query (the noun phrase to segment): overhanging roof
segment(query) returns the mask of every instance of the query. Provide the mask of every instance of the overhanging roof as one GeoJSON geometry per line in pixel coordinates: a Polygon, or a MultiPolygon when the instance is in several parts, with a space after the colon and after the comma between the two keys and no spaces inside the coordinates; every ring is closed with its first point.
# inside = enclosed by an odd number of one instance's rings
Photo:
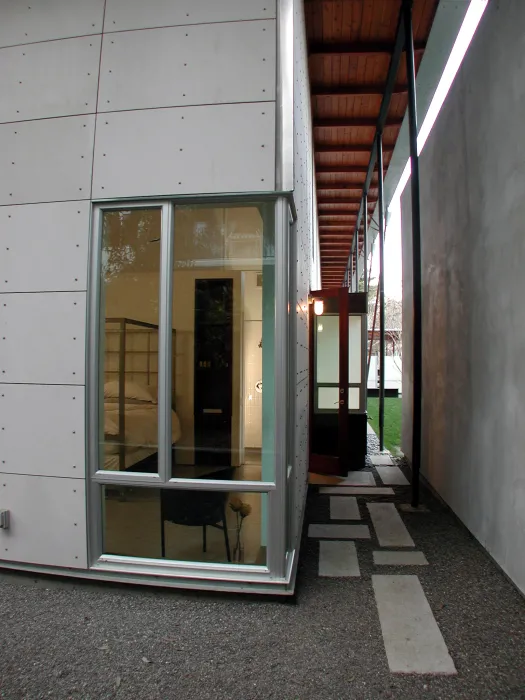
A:
{"type": "MultiPolygon", "coordinates": [[[[344,280],[368,166],[397,29],[401,0],[305,0],[305,9],[309,56],[309,67],[313,117],[322,287],[341,286],[344,280]]],[[[401,60],[383,131],[385,175],[388,169],[407,107],[407,87],[405,61],[401,60]]],[[[413,20],[416,70],[421,63],[439,0],[414,0],[413,20]]],[[[377,173],[374,174],[369,191],[369,222],[377,200],[377,173]]],[[[362,250],[362,231],[360,231],[358,250],[362,250]]]]}

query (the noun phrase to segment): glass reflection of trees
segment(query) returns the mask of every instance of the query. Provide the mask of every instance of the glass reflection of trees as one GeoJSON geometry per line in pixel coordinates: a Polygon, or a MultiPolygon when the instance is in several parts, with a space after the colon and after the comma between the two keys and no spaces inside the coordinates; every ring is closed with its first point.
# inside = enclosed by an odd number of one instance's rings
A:
{"type": "Polygon", "coordinates": [[[102,271],[105,285],[125,272],[141,272],[158,270],[160,257],[161,209],[138,209],[111,211],[105,212],[103,222],[102,263],[102,271]]]}

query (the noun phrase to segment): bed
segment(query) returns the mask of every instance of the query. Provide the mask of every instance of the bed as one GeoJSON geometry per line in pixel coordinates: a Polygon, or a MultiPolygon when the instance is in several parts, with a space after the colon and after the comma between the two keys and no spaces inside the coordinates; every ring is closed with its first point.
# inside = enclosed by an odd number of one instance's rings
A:
{"type": "MultiPolygon", "coordinates": [[[[157,471],[158,437],[158,326],[127,318],[108,318],[106,322],[104,357],[105,374],[104,395],[104,470],[146,472],[157,471]]],[[[172,331],[172,445],[176,444],[181,436],[181,427],[175,408],[175,331],[172,331]]]]}

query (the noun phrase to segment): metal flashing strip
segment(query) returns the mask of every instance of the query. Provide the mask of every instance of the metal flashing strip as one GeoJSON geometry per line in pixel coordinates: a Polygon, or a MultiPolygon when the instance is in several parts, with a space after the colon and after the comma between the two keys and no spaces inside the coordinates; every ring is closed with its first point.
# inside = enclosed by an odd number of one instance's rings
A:
{"type": "Polygon", "coordinates": [[[294,123],[293,119],[294,69],[294,5],[293,0],[277,0],[277,46],[276,79],[276,161],[275,184],[276,190],[293,191],[294,187],[294,123]]]}
{"type": "MultiPolygon", "coordinates": [[[[215,571],[213,577],[190,576],[184,577],[178,576],[172,571],[171,576],[163,576],[149,574],[136,570],[127,573],[114,566],[92,566],[89,570],[83,569],[68,569],[25,564],[17,562],[4,562],[0,563],[0,569],[19,571],[44,575],[52,575],[78,579],[112,583],[117,583],[150,586],[179,589],[272,595],[294,595],[294,580],[286,578],[278,579],[269,576],[254,573],[250,578],[243,574],[242,578],[226,577],[218,578],[215,571]]],[[[293,571],[289,568],[288,572],[293,571]]]]}

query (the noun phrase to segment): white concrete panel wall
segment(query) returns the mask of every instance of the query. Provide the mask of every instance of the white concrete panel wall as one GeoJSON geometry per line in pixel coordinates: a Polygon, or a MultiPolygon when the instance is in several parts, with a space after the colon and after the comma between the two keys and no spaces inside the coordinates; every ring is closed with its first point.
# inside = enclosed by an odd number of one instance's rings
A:
{"type": "Polygon", "coordinates": [[[78,479],[85,479],[84,386],[58,386],[22,384],[1,384],[0,389],[0,446],[2,470],[14,474],[66,477],[78,479]]]}
{"type": "Polygon", "coordinates": [[[169,109],[136,110],[103,115],[98,121],[93,180],[93,197],[98,199],[160,195],[227,192],[266,191],[274,189],[275,179],[275,116],[272,102],[251,104],[217,105],[169,109]]]}
{"type": "Polygon", "coordinates": [[[107,32],[179,25],[195,25],[220,22],[230,22],[276,18],[276,0],[222,0],[218,2],[214,0],[152,0],[148,3],[134,2],[126,0],[107,0],[104,31],[107,32]]]}
{"type": "Polygon", "coordinates": [[[98,71],[101,36],[87,36],[61,41],[51,41],[7,48],[0,52],[0,122],[10,122],[50,117],[91,113],[95,111],[97,93],[98,71]]]}
{"type": "Polygon", "coordinates": [[[309,366],[308,333],[308,298],[312,282],[317,276],[313,264],[315,247],[314,232],[312,122],[310,104],[306,36],[303,4],[301,0],[295,0],[294,5],[294,172],[295,188],[294,195],[297,212],[296,235],[297,272],[296,339],[296,366],[297,374],[295,416],[296,420],[295,437],[295,463],[291,486],[296,492],[296,506],[292,528],[292,532],[297,544],[301,534],[299,530],[306,497],[309,445],[309,366]]]}
{"type": "Polygon", "coordinates": [[[0,263],[0,292],[40,292],[85,290],[87,283],[88,236],[90,213],[90,203],[86,201],[70,201],[10,207],[0,207],[0,230],[1,234],[0,263]]]}
{"type": "MultiPolygon", "coordinates": [[[[525,367],[523,360],[525,317],[525,254],[523,223],[525,219],[523,118],[525,110],[525,84],[522,78],[525,68],[525,4],[519,0],[491,1],[420,159],[423,280],[423,474],[519,588],[525,593],[525,468],[523,436],[525,432],[525,367]]],[[[409,349],[412,337],[411,302],[410,196],[408,190],[403,199],[403,238],[404,290],[404,396],[408,401],[404,408],[403,450],[410,455],[412,367],[409,349]]]]}
{"type": "Polygon", "coordinates": [[[74,37],[80,37],[101,33],[104,13],[104,0],[48,0],[29,4],[20,0],[3,0],[1,8],[0,37],[0,47],[4,47],[74,37]]]}
{"type": "Polygon", "coordinates": [[[0,418],[0,507],[11,510],[12,529],[0,532],[0,560],[69,567],[87,567],[84,430],[86,291],[92,199],[102,198],[258,191],[273,191],[275,183],[275,120],[276,0],[154,0],[146,4],[121,0],[53,0],[28,4],[18,0],[5,0],[0,9],[0,418]]]}
{"type": "Polygon", "coordinates": [[[9,561],[42,565],[50,565],[71,568],[87,568],[85,504],[85,481],[71,478],[52,478],[13,474],[0,474],[0,502],[7,504],[11,512],[9,530],[0,530],[0,557],[9,561]]]}
{"type": "Polygon", "coordinates": [[[103,46],[98,107],[98,112],[179,106],[268,101],[275,100],[276,27],[274,20],[253,22],[208,24],[186,27],[169,27],[139,31],[129,31],[105,35],[103,46]]]}
{"type": "Polygon", "coordinates": [[[30,121],[10,123],[0,125],[0,205],[33,203],[83,199],[89,199],[91,184],[91,167],[95,121],[94,115],[63,118],[43,119],[30,121]]]}

